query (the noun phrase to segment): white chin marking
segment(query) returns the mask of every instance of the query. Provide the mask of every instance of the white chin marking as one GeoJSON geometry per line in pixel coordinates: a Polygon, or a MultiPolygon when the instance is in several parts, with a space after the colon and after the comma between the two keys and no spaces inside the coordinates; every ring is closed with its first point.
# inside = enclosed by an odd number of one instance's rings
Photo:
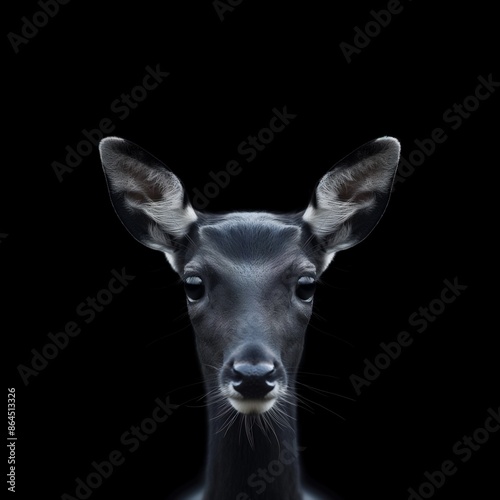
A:
{"type": "Polygon", "coordinates": [[[229,401],[232,406],[239,412],[243,414],[260,414],[265,412],[271,409],[275,402],[276,398],[267,399],[263,400],[257,399],[253,400],[235,399],[237,398],[228,397],[229,401]]]}

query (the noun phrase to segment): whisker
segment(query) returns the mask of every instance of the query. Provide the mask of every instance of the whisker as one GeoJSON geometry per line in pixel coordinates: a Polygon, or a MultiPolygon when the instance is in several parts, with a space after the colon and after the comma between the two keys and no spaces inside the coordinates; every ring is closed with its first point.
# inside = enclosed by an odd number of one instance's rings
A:
{"type": "Polygon", "coordinates": [[[327,374],[318,373],[314,372],[296,371],[295,373],[300,375],[304,374],[305,375],[311,375],[320,377],[324,377],[331,378],[339,380],[341,379],[341,377],[327,374]]]}
{"type": "Polygon", "coordinates": [[[244,415],[245,423],[245,429],[247,438],[251,448],[254,449],[253,428],[253,421],[248,415],[244,415]]]}
{"type": "Polygon", "coordinates": [[[292,426],[288,420],[290,418],[294,418],[289,415],[284,411],[276,405],[271,409],[269,417],[276,422],[276,423],[280,428],[285,429],[287,428],[293,432],[296,432],[292,426]]]}
{"type": "Polygon", "coordinates": [[[206,366],[213,369],[218,373],[221,368],[222,367],[218,367],[207,363],[202,363],[201,362],[202,366],[206,366]]]}
{"type": "Polygon", "coordinates": [[[353,401],[357,401],[356,400],[350,397],[346,396],[333,392],[322,389],[315,388],[307,384],[306,384],[296,381],[296,384],[298,384],[307,388],[312,391],[324,396],[325,395],[331,395],[353,401]]]}
{"type": "Polygon", "coordinates": [[[315,413],[311,406],[309,405],[304,401],[302,401],[302,399],[299,395],[295,395],[295,400],[290,400],[286,398],[282,398],[284,402],[285,402],[290,405],[297,407],[314,414],[315,413]]]}
{"type": "Polygon", "coordinates": [[[270,430],[273,434],[277,442],[279,451],[281,451],[280,449],[281,445],[279,441],[278,437],[274,429],[274,427],[272,423],[272,414],[269,415],[269,421],[265,414],[262,415],[264,421],[267,425],[270,430]]]}
{"type": "Polygon", "coordinates": [[[224,433],[224,437],[225,437],[228,431],[238,417],[239,413],[236,411],[234,411],[234,415],[230,414],[227,418],[223,425],[222,425],[216,433],[219,433],[226,429],[224,433]]]}
{"type": "Polygon", "coordinates": [[[303,399],[311,403],[320,407],[329,412],[333,414],[342,420],[345,421],[346,419],[337,413],[332,410],[331,410],[325,406],[320,404],[315,401],[305,397],[305,396],[302,395],[298,396],[297,394],[297,398],[303,399]]]}

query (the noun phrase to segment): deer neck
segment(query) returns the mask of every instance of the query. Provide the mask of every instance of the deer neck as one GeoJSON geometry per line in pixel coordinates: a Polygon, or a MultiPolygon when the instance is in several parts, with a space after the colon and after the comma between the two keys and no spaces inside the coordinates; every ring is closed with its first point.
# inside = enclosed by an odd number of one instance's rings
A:
{"type": "Polygon", "coordinates": [[[266,500],[285,498],[289,500],[298,500],[302,498],[300,491],[300,482],[299,453],[301,448],[297,446],[295,423],[295,400],[281,404],[278,419],[279,423],[271,419],[271,411],[258,416],[245,415],[229,412],[219,417],[216,404],[209,406],[209,425],[208,456],[206,470],[206,483],[204,500],[248,500],[255,498],[266,500]],[[226,425],[232,417],[236,417],[232,425],[226,425]]]}

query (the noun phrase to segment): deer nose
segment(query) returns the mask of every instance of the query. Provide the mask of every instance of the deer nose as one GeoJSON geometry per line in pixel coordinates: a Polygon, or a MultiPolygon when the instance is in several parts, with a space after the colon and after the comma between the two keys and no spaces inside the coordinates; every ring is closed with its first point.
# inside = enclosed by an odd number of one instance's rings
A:
{"type": "Polygon", "coordinates": [[[276,371],[273,363],[263,362],[255,364],[243,362],[234,362],[232,369],[233,378],[232,382],[233,388],[245,398],[252,399],[261,399],[275,387],[275,375],[276,371]]]}

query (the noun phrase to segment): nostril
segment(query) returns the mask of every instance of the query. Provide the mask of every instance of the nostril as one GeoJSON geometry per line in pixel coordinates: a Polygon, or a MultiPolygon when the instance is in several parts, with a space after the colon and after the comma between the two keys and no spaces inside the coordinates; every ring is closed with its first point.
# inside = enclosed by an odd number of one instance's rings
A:
{"type": "Polygon", "coordinates": [[[242,362],[235,362],[232,367],[233,380],[231,382],[234,389],[246,398],[262,398],[275,387],[276,383],[274,376],[276,370],[273,364],[265,362],[255,364],[242,362]]]}

